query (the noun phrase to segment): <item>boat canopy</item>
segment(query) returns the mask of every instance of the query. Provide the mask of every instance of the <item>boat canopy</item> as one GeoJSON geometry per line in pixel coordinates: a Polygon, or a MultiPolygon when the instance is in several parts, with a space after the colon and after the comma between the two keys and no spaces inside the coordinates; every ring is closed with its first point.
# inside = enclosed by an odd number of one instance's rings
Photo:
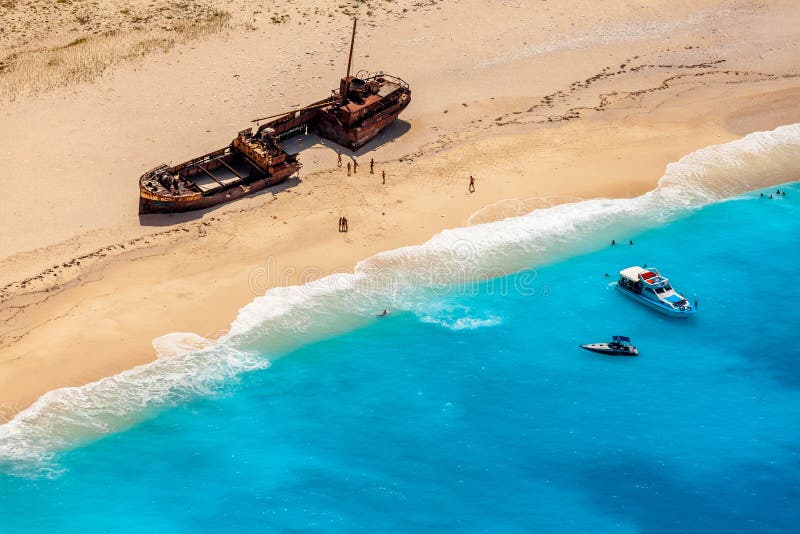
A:
{"type": "Polygon", "coordinates": [[[629,342],[631,341],[629,337],[625,336],[613,336],[613,341],[620,342],[629,342]]]}
{"type": "Polygon", "coordinates": [[[633,282],[639,282],[639,274],[646,272],[646,269],[638,266],[633,266],[625,269],[619,272],[620,276],[628,279],[633,282]]]}
{"type": "Polygon", "coordinates": [[[623,278],[625,278],[635,283],[640,281],[644,283],[648,286],[659,287],[666,285],[669,281],[660,274],[657,269],[653,268],[647,269],[637,266],[633,266],[622,270],[619,274],[623,278]]]}

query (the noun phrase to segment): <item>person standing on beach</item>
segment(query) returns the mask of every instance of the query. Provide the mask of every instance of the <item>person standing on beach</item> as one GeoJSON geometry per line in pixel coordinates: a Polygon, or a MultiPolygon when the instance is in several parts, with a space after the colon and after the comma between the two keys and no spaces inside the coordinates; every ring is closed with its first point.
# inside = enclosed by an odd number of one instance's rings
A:
{"type": "Polygon", "coordinates": [[[385,170],[382,170],[382,182],[384,186],[386,183],[386,175],[385,170]]]}
{"type": "Polygon", "coordinates": [[[354,157],[353,162],[353,172],[354,174],[357,173],[358,162],[354,157]]]}
{"type": "Polygon", "coordinates": [[[339,217],[338,226],[338,230],[340,234],[343,230],[343,217],[339,217]]]}
{"type": "Polygon", "coordinates": [[[338,167],[342,167],[342,157],[341,153],[337,153],[337,165],[338,167]]]}
{"type": "Polygon", "coordinates": [[[370,161],[370,174],[374,174],[374,158],[371,158],[370,161]]]}
{"type": "Polygon", "coordinates": [[[475,186],[475,181],[474,177],[470,175],[469,180],[469,185],[468,189],[470,193],[474,193],[476,189],[475,186]]]}
{"type": "Polygon", "coordinates": [[[342,230],[344,233],[348,232],[348,222],[346,217],[342,217],[342,230]]]}
{"type": "Polygon", "coordinates": [[[347,162],[347,176],[351,176],[351,163],[349,162],[347,162]]]}

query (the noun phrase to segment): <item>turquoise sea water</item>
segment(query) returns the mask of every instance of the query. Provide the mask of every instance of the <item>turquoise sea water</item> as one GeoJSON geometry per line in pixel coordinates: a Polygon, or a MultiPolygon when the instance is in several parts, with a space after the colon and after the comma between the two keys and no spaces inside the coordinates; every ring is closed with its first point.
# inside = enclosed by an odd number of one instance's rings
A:
{"type": "MultiPolygon", "coordinates": [[[[533,269],[473,285],[425,287],[387,301],[398,305],[382,320],[364,311],[387,307],[374,295],[357,301],[316,295],[278,327],[256,326],[237,341],[237,356],[222,356],[219,347],[205,351],[228,364],[213,380],[188,385],[126,415],[122,408],[86,423],[60,400],[61,420],[38,415],[13,432],[35,435],[18,442],[0,434],[0,445],[24,448],[71,425],[83,429],[34,462],[31,458],[0,461],[0,532],[83,531],[132,532],[256,530],[260,531],[475,532],[692,532],[798,531],[800,522],[800,376],[800,289],[795,282],[800,271],[800,186],[786,186],[787,196],[770,200],[751,193],[634,229],[622,215],[590,232],[565,255],[556,256],[533,269]],[[635,264],[657,266],[684,295],[699,302],[698,316],[688,320],[669,319],[624,297],[611,286],[619,269],[635,264]],[[583,351],[577,344],[605,340],[616,334],[630,335],[642,354],[637,358],[610,358],[583,351]],[[328,318],[331,309],[349,310],[361,320],[328,318]],[[608,247],[609,235],[621,244],[608,247]]],[[[121,390],[135,400],[148,381],[121,390]]]]}

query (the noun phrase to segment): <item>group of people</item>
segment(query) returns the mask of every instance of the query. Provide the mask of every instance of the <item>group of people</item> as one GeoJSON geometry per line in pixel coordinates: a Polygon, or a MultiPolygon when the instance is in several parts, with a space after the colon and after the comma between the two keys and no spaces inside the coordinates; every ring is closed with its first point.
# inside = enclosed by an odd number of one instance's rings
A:
{"type": "MultiPolygon", "coordinates": [[[[348,161],[346,165],[347,172],[347,176],[357,173],[358,165],[358,161],[354,158],[352,158],[352,162],[348,161]]],[[[338,152],[337,157],[337,166],[342,167],[343,165],[342,154],[338,152]]],[[[374,158],[370,158],[370,174],[374,174],[374,167],[375,163],[374,158]]],[[[382,182],[385,186],[386,182],[386,175],[385,170],[382,170],[382,182]]]]}
{"type": "MultiPolygon", "coordinates": [[[[775,195],[778,196],[786,196],[786,192],[779,189],[776,189],[775,195]]],[[[769,199],[773,199],[774,197],[772,193],[770,193],[768,197],[769,199]]],[[[759,195],[762,197],[764,197],[765,196],[763,192],[759,195]]]]}
{"type": "MultiPolygon", "coordinates": [[[[612,238],[611,245],[611,246],[615,246],[617,244],[615,240],[613,239],[612,238]]],[[[632,240],[629,240],[629,245],[633,246],[632,245],[634,244],[632,240]]]]}
{"type": "MultiPolygon", "coordinates": [[[[347,172],[347,176],[357,173],[358,165],[358,161],[354,158],[352,158],[352,162],[348,161],[346,165],[347,172]]],[[[469,177],[468,191],[473,194],[476,190],[475,179],[471,174],[469,177]]],[[[338,152],[337,157],[337,166],[342,167],[343,163],[342,154],[338,152]]],[[[374,158],[370,158],[370,174],[374,174],[374,158]]],[[[382,182],[384,186],[386,183],[386,174],[385,170],[382,170],[382,182]]]]}
{"type": "MultiPolygon", "coordinates": [[[[352,162],[348,161],[346,165],[347,173],[348,177],[357,172],[358,164],[356,159],[352,157],[352,162]]],[[[346,217],[339,217],[339,233],[345,233],[348,231],[348,225],[346,217]]],[[[471,174],[469,177],[468,190],[471,193],[476,192],[475,179],[471,174]]],[[[343,166],[342,153],[337,153],[337,164],[340,168],[343,166]]],[[[370,174],[374,174],[374,159],[370,158],[370,174]]],[[[382,170],[382,183],[386,185],[386,174],[385,170],[382,170]]],[[[612,241],[612,245],[614,245],[615,241],[612,241]]],[[[630,245],[634,244],[631,240],[630,245]]]]}

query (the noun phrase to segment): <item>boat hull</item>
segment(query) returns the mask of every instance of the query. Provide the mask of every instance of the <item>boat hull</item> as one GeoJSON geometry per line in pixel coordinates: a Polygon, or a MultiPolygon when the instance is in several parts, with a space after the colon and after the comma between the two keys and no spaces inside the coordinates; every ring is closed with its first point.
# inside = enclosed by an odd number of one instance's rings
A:
{"type": "Polygon", "coordinates": [[[629,357],[638,356],[638,349],[633,348],[633,351],[620,350],[611,348],[608,343],[598,343],[594,344],[579,345],[580,347],[586,350],[597,353],[612,356],[624,356],[629,357]]]}
{"type": "Polygon", "coordinates": [[[390,124],[394,121],[410,102],[410,94],[406,98],[389,108],[374,116],[370,117],[354,128],[346,128],[338,122],[334,115],[320,112],[316,128],[319,135],[351,150],[356,150],[362,147],[373,139],[390,124]]]}
{"type": "Polygon", "coordinates": [[[209,195],[196,195],[184,197],[166,197],[155,195],[144,189],[140,189],[139,214],[158,214],[183,212],[209,208],[239,199],[278,184],[284,181],[302,166],[298,163],[293,163],[276,170],[272,176],[254,180],[250,182],[235,185],[209,195]]]}
{"type": "Polygon", "coordinates": [[[634,293],[618,284],[615,286],[620,292],[632,299],[664,315],[676,318],[688,318],[695,315],[695,310],[693,309],[684,311],[673,308],[669,308],[661,304],[634,293]]]}

